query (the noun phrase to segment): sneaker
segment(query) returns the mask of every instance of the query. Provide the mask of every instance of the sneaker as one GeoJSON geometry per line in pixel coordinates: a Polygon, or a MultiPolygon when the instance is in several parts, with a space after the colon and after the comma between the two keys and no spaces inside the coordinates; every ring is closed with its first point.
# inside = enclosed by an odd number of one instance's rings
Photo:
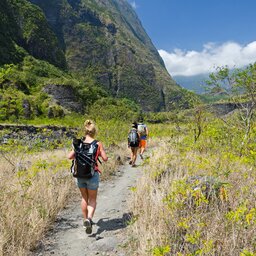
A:
{"type": "Polygon", "coordinates": [[[132,161],[129,161],[129,165],[133,164],[132,163],[132,161]]]}
{"type": "Polygon", "coordinates": [[[141,155],[140,153],[140,158],[143,159],[142,153],[141,155]]]}
{"type": "Polygon", "coordinates": [[[91,234],[92,232],[92,223],[91,219],[86,219],[83,224],[83,226],[85,230],[85,231],[87,234],[91,234]]]}

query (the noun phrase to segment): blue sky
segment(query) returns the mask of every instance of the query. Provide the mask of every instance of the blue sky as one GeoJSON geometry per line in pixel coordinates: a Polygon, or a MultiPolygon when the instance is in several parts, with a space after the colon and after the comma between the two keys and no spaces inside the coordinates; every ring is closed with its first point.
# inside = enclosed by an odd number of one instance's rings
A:
{"type": "Polygon", "coordinates": [[[226,65],[239,68],[256,61],[256,0],[128,0],[134,8],[140,19],[144,28],[162,57],[170,74],[174,76],[179,75],[190,76],[214,71],[214,67],[226,65]]]}

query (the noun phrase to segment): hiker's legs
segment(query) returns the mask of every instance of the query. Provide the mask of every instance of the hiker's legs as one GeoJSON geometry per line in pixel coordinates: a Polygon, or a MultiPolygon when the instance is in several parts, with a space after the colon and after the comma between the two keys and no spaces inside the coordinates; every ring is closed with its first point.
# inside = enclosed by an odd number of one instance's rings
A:
{"type": "Polygon", "coordinates": [[[147,144],[146,140],[141,140],[140,143],[140,153],[139,151],[140,155],[143,155],[144,152],[146,147],[146,142],[147,144]]]}
{"type": "Polygon", "coordinates": [[[97,188],[96,190],[92,190],[85,188],[80,188],[80,189],[82,196],[81,207],[84,219],[83,224],[84,229],[87,234],[91,234],[92,232],[92,224],[93,224],[92,220],[95,210],[96,206],[97,188]]]}
{"type": "Polygon", "coordinates": [[[136,147],[131,147],[132,154],[131,155],[131,159],[132,163],[130,164],[135,165],[136,160],[137,158],[137,154],[138,148],[136,147]]]}
{"type": "Polygon", "coordinates": [[[88,218],[92,219],[93,218],[96,207],[97,191],[98,190],[89,190],[88,188],[88,204],[87,208],[88,214],[88,218]]]}
{"type": "Polygon", "coordinates": [[[81,208],[84,219],[87,219],[88,217],[88,192],[87,188],[79,188],[80,191],[82,196],[81,204],[81,208]]]}
{"type": "Polygon", "coordinates": [[[93,216],[96,208],[96,202],[97,194],[97,190],[91,190],[84,188],[79,188],[82,196],[81,205],[82,212],[84,219],[88,219],[88,218],[92,219],[93,216]]]}
{"type": "Polygon", "coordinates": [[[130,157],[131,155],[130,159],[131,159],[129,163],[130,164],[134,163],[133,162],[133,158],[134,154],[133,151],[133,147],[129,148],[131,149],[131,153],[130,157]]]}

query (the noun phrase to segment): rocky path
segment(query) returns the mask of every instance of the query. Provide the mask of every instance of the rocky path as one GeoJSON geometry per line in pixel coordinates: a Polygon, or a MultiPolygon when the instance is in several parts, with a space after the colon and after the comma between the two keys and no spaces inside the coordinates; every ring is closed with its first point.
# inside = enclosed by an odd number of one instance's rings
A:
{"type": "Polygon", "coordinates": [[[55,226],[47,237],[41,243],[40,250],[32,255],[44,256],[46,255],[77,256],[106,255],[113,256],[111,255],[126,256],[129,254],[126,250],[128,238],[126,234],[126,224],[130,216],[127,205],[127,200],[132,192],[130,188],[136,185],[137,180],[141,173],[141,161],[138,157],[136,167],[132,167],[127,164],[121,167],[116,176],[113,180],[105,182],[101,182],[97,202],[97,207],[93,221],[94,221],[93,232],[90,236],[86,234],[82,226],[82,216],[80,206],[80,198],[79,194],[74,202],[73,202],[63,211],[58,216],[55,226]]]}

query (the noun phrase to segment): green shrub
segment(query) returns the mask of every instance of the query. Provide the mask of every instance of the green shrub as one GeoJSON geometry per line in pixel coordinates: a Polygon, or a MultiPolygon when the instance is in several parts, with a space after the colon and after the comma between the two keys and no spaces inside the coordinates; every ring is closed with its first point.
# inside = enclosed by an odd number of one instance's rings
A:
{"type": "Polygon", "coordinates": [[[95,120],[99,119],[107,121],[108,120],[114,119],[116,120],[132,122],[134,120],[136,120],[139,114],[139,107],[133,101],[126,99],[103,98],[102,98],[98,100],[89,108],[89,115],[93,117],[95,120]]]}

